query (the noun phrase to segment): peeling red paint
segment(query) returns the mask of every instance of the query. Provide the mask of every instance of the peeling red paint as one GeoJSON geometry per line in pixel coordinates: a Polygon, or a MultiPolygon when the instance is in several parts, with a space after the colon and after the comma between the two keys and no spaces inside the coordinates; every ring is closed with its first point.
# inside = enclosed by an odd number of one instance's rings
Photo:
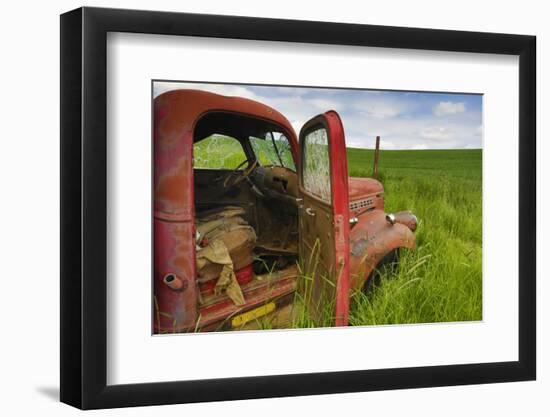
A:
{"type": "MultiPolygon", "coordinates": [[[[267,286],[257,286],[255,281],[242,283],[246,298],[245,306],[237,307],[226,297],[206,306],[200,303],[200,290],[196,279],[195,246],[195,209],[193,155],[194,126],[202,116],[212,111],[233,113],[261,119],[280,126],[288,139],[296,167],[300,164],[298,139],[289,121],[276,110],[255,101],[237,97],[227,97],[202,91],[188,90],[177,90],[162,94],[154,100],[154,190],[154,276],[153,281],[155,304],[153,315],[153,332],[191,331],[196,328],[198,319],[203,330],[214,330],[231,315],[255,307],[275,298],[287,297],[295,290],[297,272],[292,276],[286,276],[267,286]],[[172,286],[163,281],[167,274],[172,274],[182,282],[172,286]]],[[[334,257],[338,271],[336,286],[336,325],[347,325],[350,289],[361,287],[380,259],[391,250],[400,247],[415,248],[416,217],[407,212],[395,213],[395,225],[388,224],[384,212],[383,187],[379,181],[368,178],[348,178],[344,131],[337,112],[330,111],[322,115],[331,134],[330,147],[332,192],[334,197],[331,206],[333,230],[324,231],[324,235],[334,238],[334,257]],[[358,223],[350,230],[351,216],[358,218],[358,223]]],[[[208,297],[211,291],[203,293],[208,297]]]]}
{"type": "Polygon", "coordinates": [[[351,256],[350,261],[352,289],[359,289],[363,286],[365,281],[376,267],[379,261],[392,250],[402,247],[412,249],[416,247],[416,240],[412,230],[400,223],[392,225],[386,221],[386,213],[382,210],[375,209],[365,213],[359,217],[359,223],[351,230],[350,243],[351,256]]]}

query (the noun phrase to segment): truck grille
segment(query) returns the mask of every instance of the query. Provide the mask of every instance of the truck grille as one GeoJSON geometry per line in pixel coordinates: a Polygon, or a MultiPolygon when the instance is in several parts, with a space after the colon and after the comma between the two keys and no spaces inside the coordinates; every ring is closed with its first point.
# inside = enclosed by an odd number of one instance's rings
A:
{"type": "Polygon", "coordinates": [[[354,211],[363,209],[367,209],[373,207],[374,205],[374,197],[370,197],[365,199],[354,201],[350,203],[350,210],[354,211]]]}

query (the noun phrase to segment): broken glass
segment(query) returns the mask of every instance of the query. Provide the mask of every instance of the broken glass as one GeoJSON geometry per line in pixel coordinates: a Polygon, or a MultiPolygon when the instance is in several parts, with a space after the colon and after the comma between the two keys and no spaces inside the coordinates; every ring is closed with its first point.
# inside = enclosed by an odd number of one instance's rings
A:
{"type": "Polygon", "coordinates": [[[195,143],[193,148],[194,166],[196,168],[223,169],[236,169],[243,161],[248,160],[239,141],[231,137],[222,135],[215,134],[195,143]]]}
{"type": "Polygon", "coordinates": [[[295,166],[288,140],[282,133],[274,132],[267,132],[265,138],[261,138],[250,136],[249,140],[253,150],[257,158],[262,166],[281,166],[289,168],[295,171],[295,166]]]}
{"type": "Polygon", "coordinates": [[[304,141],[303,152],[303,181],[305,189],[316,196],[327,202],[331,202],[330,161],[328,147],[328,136],[327,132],[323,127],[307,134],[304,141]]]}

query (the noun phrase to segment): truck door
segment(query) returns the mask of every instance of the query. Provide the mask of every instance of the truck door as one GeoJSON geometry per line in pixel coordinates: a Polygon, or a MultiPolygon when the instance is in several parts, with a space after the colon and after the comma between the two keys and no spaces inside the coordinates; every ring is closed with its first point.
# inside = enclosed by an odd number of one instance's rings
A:
{"type": "Polygon", "coordinates": [[[300,254],[303,271],[306,276],[304,294],[312,317],[317,320],[332,311],[335,326],[344,326],[348,324],[349,302],[349,229],[348,174],[344,132],[339,115],[334,111],[329,111],[308,121],[301,130],[299,137],[300,144],[299,193],[302,200],[299,212],[300,254]]]}

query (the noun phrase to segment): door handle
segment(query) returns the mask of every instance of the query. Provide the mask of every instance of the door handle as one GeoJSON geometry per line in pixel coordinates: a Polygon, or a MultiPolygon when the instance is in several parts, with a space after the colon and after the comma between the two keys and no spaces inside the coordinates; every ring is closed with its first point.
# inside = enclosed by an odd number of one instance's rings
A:
{"type": "Polygon", "coordinates": [[[309,207],[305,209],[306,213],[311,216],[315,216],[316,214],[314,210],[311,208],[309,207]]]}

